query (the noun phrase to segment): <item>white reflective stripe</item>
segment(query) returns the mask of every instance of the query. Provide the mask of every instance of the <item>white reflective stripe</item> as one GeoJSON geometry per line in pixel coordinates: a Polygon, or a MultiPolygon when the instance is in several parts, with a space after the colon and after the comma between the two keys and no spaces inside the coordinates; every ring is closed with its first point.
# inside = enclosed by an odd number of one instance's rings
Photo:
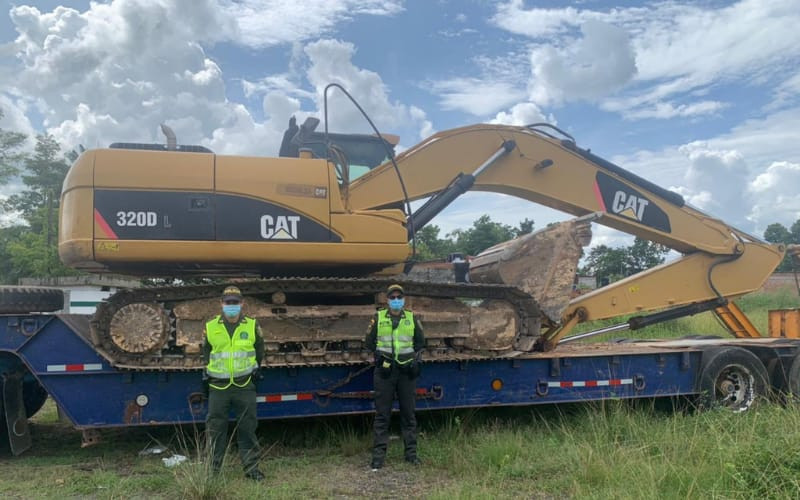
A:
{"type": "Polygon", "coordinates": [[[623,379],[598,380],[584,381],[555,381],[547,382],[547,386],[554,388],[569,388],[582,387],[580,388],[589,387],[589,388],[596,387],[605,387],[627,385],[633,385],[633,378],[625,378],[623,379]]]}
{"type": "Polygon", "coordinates": [[[223,353],[212,353],[210,356],[210,360],[213,360],[226,359],[230,357],[230,353],[226,352],[221,352],[223,353]]]}
{"type": "Polygon", "coordinates": [[[70,364],[50,365],[46,365],[46,372],[58,372],[97,371],[102,370],[102,364],[98,363],[88,363],[86,364],[70,364]]]}
{"type": "Polygon", "coordinates": [[[408,347],[410,348],[403,348],[399,349],[399,354],[409,354],[414,352],[413,347],[408,347]]]}
{"type": "Polygon", "coordinates": [[[275,403],[293,401],[309,401],[313,400],[313,394],[309,393],[298,393],[296,394],[280,394],[258,395],[256,398],[257,403],[275,403]]]}
{"type": "Polygon", "coordinates": [[[241,358],[254,357],[256,353],[254,352],[256,351],[240,351],[238,352],[232,353],[232,357],[235,358],[241,358]]]}
{"type": "Polygon", "coordinates": [[[231,377],[236,378],[252,374],[257,369],[254,367],[240,371],[230,374],[226,371],[217,371],[210,369],[206,369],[206,373],[211,376],[214,376],[214,378],[222,380],[227,380],[231,378],[231,377]]]}
{"type": "Polygon", "coordinates": [[[413,337],[411,336],[402,336],[398,335],[396,339],[400,342],[409,342],[409,343],[413,341],[413,337]]]}

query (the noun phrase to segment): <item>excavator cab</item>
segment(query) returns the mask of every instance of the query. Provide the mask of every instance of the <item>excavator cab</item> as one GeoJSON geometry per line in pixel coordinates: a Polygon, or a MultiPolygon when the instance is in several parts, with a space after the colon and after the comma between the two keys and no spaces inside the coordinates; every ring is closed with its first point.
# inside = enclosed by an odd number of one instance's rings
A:
{"type": "Polygon", "coordinates": [[[323,133],[314,131],[319,124],[319,119],[309,116],[302,125],[297,127],[294,115],[290,120],[289,125],[283,136],[279,156],[300,158],[300,149],[310,150],[311,155],[315,158],[327,158],[335,166],[340,184],[348,184],[378,166],[389,160],[395,153],[395,147],[399,141],[399,136],[384,133],[380,138],[376,135],[360,134],[323,133]]]}

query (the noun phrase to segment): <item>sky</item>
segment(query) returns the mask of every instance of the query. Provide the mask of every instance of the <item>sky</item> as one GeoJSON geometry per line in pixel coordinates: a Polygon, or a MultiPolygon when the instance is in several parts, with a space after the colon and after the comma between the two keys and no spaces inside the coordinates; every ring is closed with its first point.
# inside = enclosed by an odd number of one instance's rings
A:
{"type": "MultiPolygon", "coordinates": [[[[399,135],[402,150],[441,130],[479,123],[522,125],[547,120],[571,134],[580,146],[681,195],[692,205],[758,237],[771,222],[790,226],[800,214],[800,0],[686,1],[649,2],[481,0],[148,0],[3,2],[0,13],[0,128],[35,134],[47,132],[67,147],[106,147],[112,142],[164,142],[158,127],[163,121],[174,129],[181,144],[202,144],[221,154],[276,156],[289,117],[322,116],[324,87],[333,81],[346,87],[382,132],[399,135]]],[[[530,217],[538,228],[568,216],[523,200],[497,194],[468,193],[432,221],[445,232],[468,227],[483,213],[510,226],[530,217]]],[[[342,132],[369,132],[366,122],[339,96],[330,96],[329,129],[342,132]]],[[[598,227],[592,245],[629,243],[621,233],[598,227]]],[[[0,188],[0,195],[14,191],[14,183],[0,188]]]]}

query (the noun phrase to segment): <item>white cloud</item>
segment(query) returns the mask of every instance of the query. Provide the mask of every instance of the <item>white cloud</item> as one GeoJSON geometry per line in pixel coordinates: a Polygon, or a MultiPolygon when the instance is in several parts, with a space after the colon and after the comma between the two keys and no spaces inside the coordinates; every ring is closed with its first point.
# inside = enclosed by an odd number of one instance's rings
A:
{"type": "Polygon", "coordinates": [[[634,77],[637,71],[634,53],[627,33],[622,29],[600,21],[590,20],[581,26],[583,37],[564,49],[560,50],[550,47],[532,52],[531,59],[533,77],[531,94],[535,102],[542,102],[578,99],[595,99],[603,97],[620,89],[634,77]]]}
{"type": "Polygon", "coordinates": [[[690,117],[714,114],[729,106],[724,102],[705,100],[687,104],[680,104],[676,105],[670,102],[660,102],[653,104],[649,107],[641,107],[629,111],[623,109],[623,117],[630,119],[637,119],[650,118],[667,119],[677,117],[690,117]]]}
{"type": "Polygon", "coordinates": [[[553,115],[545,116],[536,104],[530,102],[526,102],[515,105],[507,111],[500,111],[489,123],[518,126],[522,126],[535,123],[546,122],[556,125],[557,123],[553,115]]]}
{"type": "Polygon", "coordinates": [[[535,38],[558,34],[573,26],[579,25],[586,20],[588,16],[594,17],[591,12],[581,11],[574,8],[554,9],[537,8],[525,9],[522,0],[512,0],[503,4],[498,5],[496,12],[491,21],[498,26],[510,32],[535,38]]]}
{"type": "MultiPolygon", "coordinates": [[[[258,44],[236,23],[285,21],[287,27],[294,18],[311,26],[308,10],[339,13],[328,21],[360,15],[392,15],[402,8],[398,2],[382,1],[272,2],[227,2],[221,6],[211,0],[116,0],[108,4],[94,3],[84,12],[62,6],[48,13],[29,6],[13,7],[9,12],[18,37],[4,48],[3,54],[14,53],[16,59],[3,61],[4,70],[0,76],[0,106],[8,107],[6,122],[21,130],[31,130],[30,123],[21,122],[27,108],[35,107],[41,115],[44,127],[66,146],[106,147],[111,142],[164,142],[157,125],[166,121],[175,131],[180,144],[203,144],[220,153],[275,155],[289,116],[296,113],[300,119],[322,108],[321,92],[325,82],[341,82],[362,104],[383,131],[406,126],[415,132],[433,129],[423,110],[391,101],[386,87],[378,74],[353,65],[354,45],[332,40],[321,40],[304,45],[294,42],[286,72],[268,75],[258,81],[242,83],[246,98],[261,98],[265,119],[261,122],[242,104],[228,100],[224,75],[220,65],[209,57],[203,47],[227,40],[258,44]],[[263,9],[265,18],[235,19],[232,15],[242,9],[263,9]],[[303,78],[311,82],[313,89],[303,88],[303,78]]],[[[342,106],[341,95],[333,97],[334,130],[345,131],[365,123],[351,105],[342,106]]]]}
{"type": "MultiPolygon", "coordinates": [[[[318,109],[323,109],[323,96],[325,87],[330,83],[340,84],[355,98],[381,131],[397,130],[411,126],[416,130],[431,128],[430,123],[421,109],[411,107],[390,99],[389,90],[379,75],[372,71],[356,67],[351,61],[356,49],[353,44],[336,40],[320,40],[309,44],[304,48],[310,62],[306,75],[315,90],[315,97],[318,109]]],[[[333,131],[346,132],[372,132],[362,115],[338,89],[332,88],[328,94],[328,109],[329,129],[333,131]]]]}
{"type": "Polygon", "coordinates": [[[302,42],[326,36],[345,23],[360,15],[391,16],[403,11],[402,1],[394,0],[305,0],[301,2],[282,0],[224,0],[221,5],[226,14],[236,20],[238,27],[237,40],[242,43],[251,47],[260,48],[294,42],[302,42]]]}
{"type": "Polygon", "coordinates": [[[779,109],[797,101],[800,96],[800,72],[797,73],[783,81],[776,89],[775,88],[773,101],[766,107],[771,110],[779,109]]]}
{"type": "Polygon", "coordinates": [[[747,163],[742,155],[734,150],[719,150],[709,149],[707,145],[702,143],[691,143],[679,148],[688,158],[690,163],[683,180],[683,187],[687,189],[690,197],[696,202],[703,202],[698,207],[713,214],[723,214],[728,221],[737,225],[746,218],[749,208],[746,198],[746,191],[751,174],[747,163]]]}
{"type": "Polygon", "coordinates": [[[0,94],[0,109],[4,113],[0,120],[0,128],[10,131],[22,133],[27,136],[27,148],[31,150],[35,142],[35,138],[36,132],[26,115],[27,107],[25,102],[11,98],[7,95],[0,94]]]}
{"type": "Polygon", "coordinates": [[[731,76],[751,77],[776,61],[785,60],[800,53],[797,43],[797,26],[800,21],[800,11],[795,0],[743,0],[722,8],[667,3],[653,5],[651,18],[641,18],[642,28],[634,42],[639,56],[637,60],[641,79],[646,80],[694,75],[702,81],[709,82],[724,75],[731,76]]]}
{"type": "Polygon", "coordinates": [[[800,163],[784,162],[773,162],[765,171],[752,180],[748,187],[752,197],[756,201],[748,218],[753,221],[762,225],[767,225],[773,222],[782,221],[788,228],[795,221],[800,219],[800,195],[797,188],[800,184],[800,163]]]}
{"type": "Polygon", "coordinates": [[[513,84],[508,82],[488,80],[483,80],[476,78],[455,78],[455,79],[430,82],[430,89],[436,94],[440,96],[440,104],[442,109],[463,111],[476,116],[486,116],[525,98],[525,91],[519,88],[515,88],[513,84]]]}
{"type": "Polygon", "coordinates": [[[730,224],[759,237],[768,225],[776,222],[789,226],[800,217],[800,192],[796,188],[798,184],[797,167],[800,163],[800,144],[796,139],[796,130],[800,129],[800,108],[793,108],[771,114],[762,119],[745,121],[727,133],[682,145],[665,147],[657,151],[641,151],[632,155],[615,157],[612,161],[657,184],[680,193],[689,203],[730,224]]]}
{"type": "Polygon", "coordinates": [[[19,36],[13,43],[18,59],[14,72],[0,77],[0,84],[5,92],[36,104],[43,116],[45,127],[60,141],[73,148],[77,140],[88,146],[106,145],[114,141],[155,141],[157,124],[190,116],[200,117],[193,128],[176,128],[180,142],[197,142],[210,135],[233,114],[225,99],[225,87],[219,67],[207,58],[200,44],[218,41],[233,33],[234,27],[213,2],[184,0],[172,1],[119,0],[110,4],[94,3],[83,13],[62,6],[44,14],[34,7],[23,6],[11,8],[10,15],[19,36]],[[163,29],[166,19],[181,19],[180,23],[170,23],[170,29],[163,29]]]}
{"type": "MultiPolygon", "coordinates": [[[[691,92],[706,92],[709,86],[735,81],[755,85],[768,85],[788,72],[795,73],[800,51],[796,26],[800,23],[800,11],[795,0],[742,0],[724,7],[690,2],[660,2],[641,7],[626,7],[601,10],[570,8],[525,8],[522,0],[511,0],[497,6],[492,22],[503,30],[535,40],[531,52],[533,74],[530,81],[532,101],[540,105],[579,98],[614,97],[603,108],[624,113],[627,118],[669,118],[707,114],[715,112],[713,101],[694,102],[684,98],[691,92]],[[605,23],[616,26],[630,37],[629,47],[615,45],[612,38],[600,36],[589,37],[585,27],[605,23]],[[580,77],[593,71],[592,65],[573,55],[579,53],[576,43],[598,56],[595,70],[603,70],[599,81],[580,77]],[[584,40],[575,42],[575,30],[583,26],[584,40]],[[635,57],[636,74],[628,73],[630,57],[635,57]],[[611,92],[618,91],[626,82],[628,86],[623,95],[611,96],[611,92]],[[684,104],[674,105],[675,98],[681,96],[684,104]],[[612,58],[610,65],[602,63],[610,54],[612,58]],[[598,41],[604,45],[604,51],[597,45],[598,41]],[[626,73],[632,80],[625,80],[626,73]]],[[[797,88],[789,81],[787,89],[797,88]]]]}

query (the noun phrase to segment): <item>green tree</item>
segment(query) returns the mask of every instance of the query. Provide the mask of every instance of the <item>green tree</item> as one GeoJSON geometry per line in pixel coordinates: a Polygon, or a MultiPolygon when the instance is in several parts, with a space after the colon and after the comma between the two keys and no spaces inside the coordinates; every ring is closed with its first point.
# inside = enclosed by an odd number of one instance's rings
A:
{"type": "Polygon", "coordinates": [[[518,227],[514,229],[514,233],[515,237],[523,236],[523,235],[532,233],[534,230],[534,220],[526,218],[518,224],[518,227]]]}
{"type": "Polygon", "coordinates": [[[416,237],[417,251],[417,255],[420,260],[425,260],[442,259],[454,251],[454,241],[447,239],[443,239],[439,237],[440,229],[437,225],[427,225],[417,232],[416,237]]]}
{"type": "Polygon", "coordinates": [[[626,275],[632,275],[663,263],[666,255],[670,249],[666,246],[637,237],[635,237],[633,244],[626,248],[627,256],[627,266],[626,275]]]}
{"type": "MultiPolygon", "coordinates": [[[[764,233],[764,239],[771,243],[777,243],[788,244],[800,241],[795,239],[793,232],[796,228],[799,234],[800,232],[800,219],[792,225],[792,231],[788,230],[786,227],[779,223],[775,223],[768,225],[764,233]]],[[[790,255],[786,255],[782,261],[776,269],[776,272],[791,272],[793,268],[790,255]]]]}
{"type": "Polygon", "coordinates": [[[633,244],[626,247],[612,248],[605,245],[600,245],[591,249],[586,259],[586,264],[579,270],[583,274],[588,274],[596,276],[598,287],[651,268],[664,262],[665,256],[670,251],[668,247],[636,237],[633,244]]]}
{"type": "Polygon", "coordinates": [[[20,193],[10,196],[5,205],[8,210],[19,211],[31,227],[36,230],[41,229],[47,231],[47,227],[40,228],[33,225],[37,222],[36,212],[42,208],[46,208],[49,216],[58,206],[60,193],[62,184],[70,165],[66,157],[61,154],[61,147],[51,135],[38,135],[34,154],[26,158],[23,164],[25,169],[20,177],[27,188],[20,193]]]}
{"type": "Polygon", "coordinates": [[[489,215],[484,214],[474,222],[472,227],[466,230],[458,229],[448,234],[448,237],[455,240],[455,250],[468,255],[476,255],[482,251],[498,243],[512,239],[516,236],[516,230],[512,227],[508,225],[492,221],[489,215]]]}
{"type": "Polygon", "coordinates": [[[62,184],[71,162],[77,155],[73,152],[62,155],[60,146],[51,135],[39,135],[37,139],[34,153],[25,157],[20,176],[25,186],[24,190],[9,197],[3,204],[3,208],[9,211],[19,213],[22,220],[16,226],[4,229],[0,239],[0,258],[5,262],[0,266],[1,278],[4,282],[14,283],[18,277],[29,276],[43,277],[68,275],[76,273],[62,265],[57,255],[59,199],[62,184]]]}
{"type": "Polygon", "coordinates": [[[612,248],[605,245],[598,245],[590,250],[587,256],[585,265],[581,270],[582,274],[594,275],[597,280],[597,285],[600,286],[618,280],[627,275],[628,263],[628,253],[625,248],[612,248]]]}
{"type": "Polygon", "coordinates": [[[786,227],[779,223],[774,223],[769,225],[768,225],[764,233],[764,239],[769,242],[774,243],[782,243],[786,244],[791,243],[792,238],[792,234],[786,227]]]}
{"type": "Polygon", "coordinates": [[[54,241],[48,242],[48,234],[27,230],[14,240],[9,242],[7,246],[11,268],[11,277],[14,281],[21,277],[42,277],[75,275],[80,273],[63,265],[60,260],[57,252],[56,237],[54,241]]]}
{"type": "Polygon", "coordinates": [[[30,231],[26,226],[18,225],[9,227],[0,228],[0,283],[7,284],[16,284],[18,278],[21,274],[17,267],[18,263],[13,262],[13,255],[9,247],[14,245],[23,235],[30,231]]]}
{"type": "Polygon", "coordinates": [[[791,243],[800,244],[800,219],[797,219],[792,225],[790,229],[791,237],[791,243]]]}
{"type": "MultiPolygon", "coordinates": [[[[4,183],[19,172],[18,166],[25,156],[21,149],[26,139],[26,135],[18,132],[4,130],[0,127],[0,182],[4,183]]],[[[4,115],[3,111],[0,110],[0,120],[4,115]]]]}

